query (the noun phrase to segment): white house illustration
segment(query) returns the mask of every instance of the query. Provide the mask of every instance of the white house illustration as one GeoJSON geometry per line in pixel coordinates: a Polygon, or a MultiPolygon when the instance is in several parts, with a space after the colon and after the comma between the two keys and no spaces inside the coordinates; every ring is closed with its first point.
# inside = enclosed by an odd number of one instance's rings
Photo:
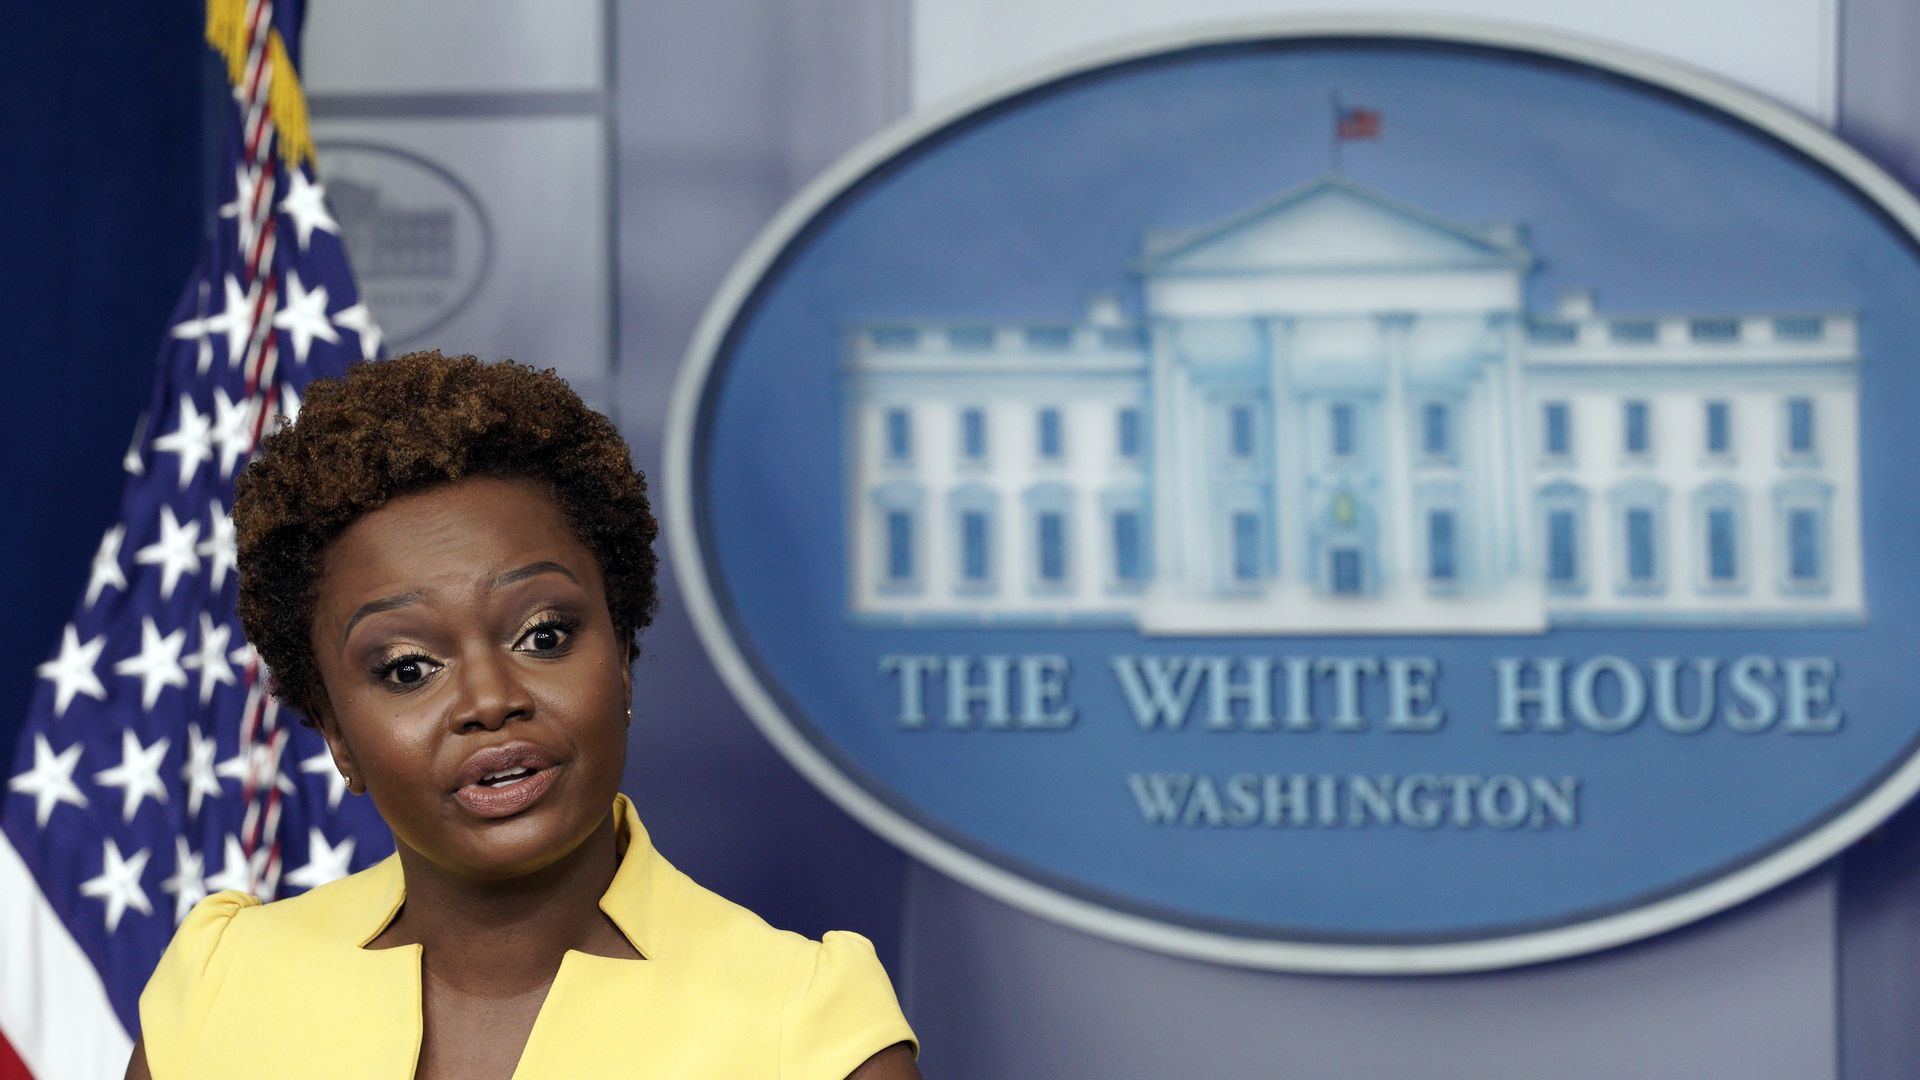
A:
{"type": "Polygon", "coordinates": [[[1336,176],[1313,182],[1205,229],[1145,236],[1137,266],[1140,319],[1131,321],[1114,298],[1095,298],[1083,320],[1053,324],[874,322],[848,328],[843,359],[851,612],[860,619],[930,623],[1073,622],[1133,625],[1146,634],[1534,632],[1571,624],[1775,625],[1862,619],[1857,409],[1860,356],[1854,315],[1842,312],[1598,314],[1588,294],[1569,293],[1550,314],[1526,310],[1524,284],[1535,262],[1520,226],[1451,223],[1336,176]]]}

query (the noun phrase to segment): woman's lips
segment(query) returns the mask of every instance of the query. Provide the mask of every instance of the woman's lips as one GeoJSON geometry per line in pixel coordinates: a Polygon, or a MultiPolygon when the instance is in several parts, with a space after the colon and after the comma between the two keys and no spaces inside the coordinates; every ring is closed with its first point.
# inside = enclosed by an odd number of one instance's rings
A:
{"type": "Polygon", "coordinates": [[[483,818],[504,818],[520,813],[542,798],[552,785],[559,766],[552,765],[537,769],[521,779],[495,786],[491,786],[477,782],[466,784],[455,791],[455,797],[470,813],[483,818]]]}

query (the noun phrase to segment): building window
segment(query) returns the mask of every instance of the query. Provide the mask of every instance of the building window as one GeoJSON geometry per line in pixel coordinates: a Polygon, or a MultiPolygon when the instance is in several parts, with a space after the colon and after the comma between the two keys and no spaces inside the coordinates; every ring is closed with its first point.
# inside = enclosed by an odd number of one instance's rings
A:
{"type": "Polygon", "coordinates": [[[1774,332],[1776,340],[1799,342],[1819,341],[1824,337],[1825,319],[1818,316],[1793,316],[1774,319],[1774,332]]]}
{"type": "Polygon", "coordinates": [[[948,340],[951,347],[957,351],[981,352],[991,350],[995,343],[995,329],[989,326],[954,326],[948,330],[948,340]]]}
{"type": "Polygon", "coordinates": [[[989,578],[989,549],[990,545],[988,515],[983,511],[973,510],[963,512],[961,516],[961,544],[962,560],[961,577],[970,584],[983,582],[989,578]]]}
{"type": "Polygon", "coordinates": [[[1620,592],[1642,595],[1664,591],[1666,582],[1667,542],[1665,535],[1666,488],[1649,480],[1640,479],[1627,482],[1613,491],[1611,498],[1611,512],[1618,523],[1616,536],[1620,558],[1614,563],[1620,592]]]}
{"type": "Polygon", "coordinates": [[[1252,582],[1260,577],[1260,518],[1255,512],[1239,511],[1231,515],[1231,540],[1232,574],[1236,582],[1252,582]]]}
{"type": "Polygon", "coordinates": [[[1809,398],[1797,397],[1789,399],[1786,404],[1787,422],[1787,451],[1791,456],[1813,455],[1815,447],[1815,422],[1813,401],[1809,398]]]}
{"type": "Polygon", "coordinates": [[[1123,584],[1138,584],[1144,577],[1142,522],[1140,511],[1128,509],[1113,512],[1112,519],[1114,565],[1114,576],[1117,582],[1123,584]]]}
{"type": "Polygon", "coordinates": [[[956,560],[954,586],[956,592],[976,595],[993,591],[995,575],[996,496],[992,490],[978,483],[969,483],[953,490],[948,496],[948,505],[953,525],[953,552],[956,560]]]}
{"type": "Polygon", "coordinates": [[[960,417],[961,441],[961,456],[964,461],[977,462],[984,460],[986,453],[986,415],[982,408],[970,407],[962,410],[960,417]]]}
{"type": "Polygon", "coordinates": [[[1787,481],[1777,486],[1774,493],[1781,573],[1779,583],[1782,591],[1794,595],[1821,594],[1827,591],[1832,570],[1830,511],[1834,490],[1829,484],[1803,477],[1787,481]]]}
{"type": "Polygon", "coordinates": [[[1624,402],[1624,449],[1626,454],[1636,456],[1646,455],[1649,451],[1650,434],[1649,430],[1650,410],[1647,402],[1638,400],[1624,402]]]}
{"type": "Polygon", "coordinates": [[[1659,325],[1655,320],[1623,320],[1612,322],[1609,326],[1610,340],[1617,344],[1648,344],[1657,341],[1659,325]]]}
{"type": "Polygon", "coordinates": [[[1702,318],[1690,320],[1690,335],[1695,342],[1734,342],[1740,339],[1740,325],[1738,319],[1728,318],[1702,318]]]}
{"type": "Polygon", "coordinates": [[[920,343],[920,331],[915,327],[885,326],[872,328],[871,339],[876,349],[887,351],[901,351],[915,349],[920,343]]]}
{"type": "Polygon", "coordinates": [[[1146,508],[1144,491],[1136,487],[1121,487],[1102,492],[1099,503],[1099,519],[1106,523],[1109,552],[1107,588],[1119,592],[1137,592],[1142,588],[1151,572],[1151,549],[1150,520],[1146,508]]]}
{"type": "Polygon", "coordinates": [[[1250,459],[1254,453],[1254,419],[1252,406],[1244,404],[1237,404],[1229,407],[1229,452],[1234,459],[1250,459]]]}
{"type": "Polygon", "coordinates": [[[1058,351],[1068,349],[1072,343],[1072,330],[1068,327],[1047,326],[1045,327],[1028,327],[1025,332],[1025,339],[1028,347],[1040,350],[1058,351]]]}
{"type": "Polygon", "coordinates": [[[890,461],[903,462],[911,459],[912,449],[911,416],[905,408],[891,408],[886,411],[884,420],[886,455],[890,461]]]}
{"type": "Polygon", "coordinates": [[[1625,522],[1627,577],[1630,582],[1637,584],[1651,583],[1656,578],[1656,552],[1655,519],[1652,510],[1644,508],[1633,508],[1626,511],[1625,522]]]}
{"type": "Polygon", "coordinates": [[[1562,481],[1546,485],[1539,490],[1536,498],[1539,509],[1539,534],[1543,539],[1544,568],[1548,590],[1551,594],[1565,596],[1583,594],[1587,587],[1588,572],[1586,547],[1588,492],[1577,485],[1562,481]]]}
{"type": "Polygon", "coordinates": [[[1547,516],[1548,580],[1555,584],[1565,586],[1576,585],[1579,580],[1577,515],[1571,509],[1550,510],[1547,516]]]}
{"type": "Polygon", "coordinates": [[[1434,510],[1429,512],[1427,521],[1429,569],[1429,577],[1433,582],[1450,583],[1455,581],[1457,573],[1455,548],[1456,534],[1456,519],[1452,510],[1434,510]]]}
{"type": "Polygon", "coordinates": [[[1054,406],[1040,409],[1037,415],[1037,439],[1038,453],[1041,458],[1049,460],[1058,460],[1063,452],[1062,418],[1060,410],[1054,406]]]}
{"type": "Polygon", "coordinates": [[[1739,574],[1735,512],[1730,508],[1715,508],[1708,510],[1706,518],[1707,546],[1707,575],[1710,582],[1716,584],[1729,584],[1738,580],[1739,574]]]}
{"type": "Polygon", "coordinates": [[[1028,584],[1030,589],[1045,593],[1061,593],[1071,588],[1074,569],[1071,550],[1073,493],[1065,484],[1048,482],[1031,487],[1024,496],[1027,525],[1028,584]]]}
{"type": "Polygon", "coordinates": [[[913,517],[910,511],[902,510],[889,510],[885,516],[886,540],[886,568],[889,581],[896,584],[912,582],[914,574],[914,538],[913,517]]]}
{"type": "Polygon", "coordinates": [[[1342,547],[1331,550],[1331,563],[1332,592],[1337,595],[1359,595],[1363,590],[1361,551],[1352,547],[1342,547]]]}
{"type": "Polygon", "coordinates": [[[1036,519],[1037,557],[1038,576],[1043,583],[1058,585],[1065,581],[1067,564],[1066,543],[1066,526],[1064,513],[1055,509],[1039,512],[1036,519]]]}
{"type": "Polygon", "coordinates": [[[1732,445],[1730,404],[1725,401],[1708,401],[1705,406],[1705,452],[1714,456],[1724,456],[1730,453],[1732,445]]]}
{"type": "Polygon", "coordinates": [[[1571,451],[1570,408],[1566,402],[1548,402],[1543,405],[1543,438],[1545,455],[1560,459],[1569,456],[1571,451]]]}
{"type": "Polygon", "coordinates": [[[1821,579],[1819,514],[1812,509],[1795,509],[1788,512],[1787,522],[1788,578],[1796,584],[1815,582],[1821,579]]]}
{"type": "Polygon", "coordinates": [[[1334,403],[1330,410],[1331,438],[1331,452],[1336,457],[1348,457],[1354,454],[1355,446],[1355,418],[1353,405],[1346,403],[1334,403]]]}
{"type": "Polygon", "coordinates": [[[1136,407],[1122,407],[1117,414],[1117,427],[1116,438],[1119,455],[1123,458],[1134,459],[1139,458],[1141,443],[1141,410],[1136,407]]]}
{"type": "Polygon", "coordinates": [[[921,586],[920,532],[925,494],[920,485],[904,480],[897,480],[876,486],[870,494],[874,512],[872,517],[871,560],[868,571],[875,580],[875,587],[884,594],[915,593],[921,586]]]}
{"type": "Polygon", "coordinates": [[[1421,412],[1421,451],[1428,458],[1444,458],[1450,455],[1450,409],[1445,403],[1430,402],[1423,405],[1421,412]]]}

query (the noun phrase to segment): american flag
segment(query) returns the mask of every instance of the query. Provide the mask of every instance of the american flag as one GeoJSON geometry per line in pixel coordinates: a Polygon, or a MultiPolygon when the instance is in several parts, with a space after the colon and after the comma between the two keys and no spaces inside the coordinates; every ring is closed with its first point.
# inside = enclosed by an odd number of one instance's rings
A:
{"type": "Polygon", "coordinates": [[[233,91],[224,124],[221,203],[210,217],[209,239],[160,351],[152,398],[124,458],[125,483],[117,519],[105,530],[74,609],[39,677],[0,802],[0,1078],[119,1077],[138,1031],[137,996],[179,921],[207,893],[233,887],[268,899],[303,891],[368,865],[391,851],[391,836],[364,800],[348,798],[321,739],[266,694],[264,673],[235,616],[236,576],[231,508],[234,478],[270,425],[295,414],[305,384],[380,353],[380,331],[357,295],[340,234],[314,170],[312,141],[295,63],[305,0],[208,0],[207,40],[225,59],[233,91]]]}
{"type": "Polygon", "coordinates": [[[1382,117],[1378,110],[1362,107],[1336,105],[1336,120],[1335,127],[1336,139],[1343,141],[1362,141],[1378,139],[1381,135],[1382,117]]]}

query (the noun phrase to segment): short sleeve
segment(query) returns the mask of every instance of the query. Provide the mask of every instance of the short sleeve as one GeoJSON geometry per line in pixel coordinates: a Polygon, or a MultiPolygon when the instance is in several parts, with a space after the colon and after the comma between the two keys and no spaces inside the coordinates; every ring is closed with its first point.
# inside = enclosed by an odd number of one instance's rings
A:
{"type": "Polygon", "coordinates": [[[199,902],[179,927],[140,997],[139,1010],[144,1050],[151,1074],[157,1080],[184,1078],[190,1055],[235,953],[236,935],[231,932],[237,913],[260,903],[254,897],[235,891],[221,891],[199,902]]]}
{"type": "Polygon", "coordinates": [[[903,1041],[917,1049],[917,1040],[904,1018],[889,979],[869,940],[855,932],[829,931],[819,945],[809,942],[796,958],[786,1000],[781,1037],[782,1080],[843,1080],[875,1053],[903,1041]]]}

